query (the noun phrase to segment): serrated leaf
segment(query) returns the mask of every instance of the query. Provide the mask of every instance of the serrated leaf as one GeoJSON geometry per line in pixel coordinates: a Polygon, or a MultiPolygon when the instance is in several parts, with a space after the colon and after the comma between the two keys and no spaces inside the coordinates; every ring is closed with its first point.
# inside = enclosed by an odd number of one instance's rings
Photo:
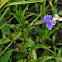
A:
{"type": "Polygon", "coordinates": [[[0,39],[0,44],[5,44],[11,41],[10,39],[6,38],[2,39],[0,39]]]}

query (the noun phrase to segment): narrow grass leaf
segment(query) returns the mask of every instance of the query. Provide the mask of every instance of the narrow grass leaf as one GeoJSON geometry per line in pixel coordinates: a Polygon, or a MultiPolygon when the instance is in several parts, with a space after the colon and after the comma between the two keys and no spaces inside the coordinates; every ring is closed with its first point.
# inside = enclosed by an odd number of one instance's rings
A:
{"type": "Polygon", "coordinates": [[[19,4],[23,4],[32,3],[39,2],[43,2],[43,0],[39,1],[22,1],[16,2],[8,3],[7,6],[15,5],[19,4]]]}
{"type": "Polygon", "coordinates": [[[2,15],[1,14],[0,21],[1,21],[9,9],[9,8],[8,6],[2,15]]]}
{"type": "Polygon", "coordinates": [[[1,0],[0,3],[0,9],[6,4],[9,0],[1,0]]]}

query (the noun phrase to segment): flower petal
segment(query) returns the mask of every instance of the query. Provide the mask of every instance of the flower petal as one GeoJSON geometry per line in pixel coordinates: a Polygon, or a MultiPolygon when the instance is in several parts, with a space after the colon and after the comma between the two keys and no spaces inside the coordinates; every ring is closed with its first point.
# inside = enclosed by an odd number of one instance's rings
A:
{"type": "Polygon", "coordinates": [[[52,26],[50,22],[46,24],[47,28],[50,30],[52,30],[53,24],[52,26]]]}
{"type": "Polygon", "coordinates": [[[43,20],[42,23],[46,23],[48,21],[43,20]]]}
{"type": "Polygon", "coordinates": [[[54,14],[52,21],[53,20],[58,20],[59,18],[58,14],[54,14]]]}
{"type": "Polygon", "coordinates": [[[44,21],[50,21],[52,19],[52,15],[48,15],[48,14],[44,16],[44,21]]]}
{"type": "Polygon", "coordinates": [[[54,24],[55,26],[56,22],[55,20],[51,20],[50,22],[53,26],[54,24]]]}

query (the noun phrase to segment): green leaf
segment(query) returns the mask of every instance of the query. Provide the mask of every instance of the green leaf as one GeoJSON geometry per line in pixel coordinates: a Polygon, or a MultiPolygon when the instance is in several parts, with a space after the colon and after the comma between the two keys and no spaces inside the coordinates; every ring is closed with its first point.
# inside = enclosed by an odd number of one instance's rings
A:
{"type": "Polygon", "coordinates": [[[29,61],[32,62],[47,62],[45,61],[49,62],[46,60],[49,60],[53,58],[52,56],[45,56],[41,57],[36,60],[29,61]]]}
{"type": "Polygon", "coordinates": [[[9,9],[9,7],[7,8],[6,9],[2,15],[1,14],[0,20],[1,22],[3,18],[9,9]]]}
{"type": "Polygon", "coordinates": [[[27,59],[21,59],[16,62],[27,62],[27,59]]]}
{"type": "Polygon", "coordinates": [[[34,45],[34,41],[29,37],[30,38],[26,39],[26,43],[23,45],[22,46],[23,51],[26,52],[26,51],[28,47],[32,47],[34,45]]]}
{"type": "Polygon", "coordinates": [[[11,41],[10,39],[6,38],[2,39],[0,39],[0,44],[5,44],[11,41]]]}
{"type": "Polygon", "coordinates": [[[2,7],[3,6],[10,0],[0,0],[0,10],[2,7]]]}
{"type": "Polygon", "coordinates": [[[48,60],[54,58],[51,56],[45,56],[41,57],[37,60],[40,62],[44,62],[48,60]]]}
{"type": "Polygon", "coordinates": [[[18,59],[16,60],[21,59],[27,56],[27,53],[19,52],[17,53],[16,54],[16,59],[18,59]]]}
{"type": "Polygon", "coordinates": [[[62,15],[62,10],[58,12],[58,15],[62,15]]]}
{"type": "Polygon", "coordinates": [[[31,47],[34,43],[34,41],[30,38],[27,39],[28,43],[27,41],[28,45],[28,47],[31,47]]]}
{"type": "Polygon", "coordinates": [[[19,15],[22,13],[16,9],[14,10],[16,10],[16,14],[19,15]]]}
{"type": "Polygon", "coordinates": [[[4,35],[5,34],[9,36],[11,36],[11,34],[10,30],[8,26],[4,26],[1,30],[2,34],[4,35]]]}
{"type": "Polygon", "coordinates": [[[22,13],[22,9],[20,5],[19,9],[19,13],[22,13]]]}
{"type": "Polygon", "coordinates": [[[28,7],[27,5],[26,7],[21,14],[22,20],[21,19],[22,25],[23,27],[24,24],[24,19],[25,17],[24,16],[26,11],[28,7]]]}
{"type": "Polygon", "coordinates": [[[33,3],[39,2],[43,2],[43,0],[39,1],[21,1],[9,3],[6,5],[9,6],[13,5],[22,4],[33,3]]]}
{"type": "Polygon", "coordinates": [[[58,62],[62,62],[62,57],[55,57],[56,61],[58,62]]]}
{"type": "Polygon", "coordinates": [[[35,31],[37,31],[40,36],[41,34],[39,33],[42,33],[42,29],[38,26],[34,26],[35,31]]]}
{"type": "Polygon", "coordinates": [[[62,43],[58,43],[55,45],[62,45],[62,43]]]}
{"type": "Polygon", "coordinates": [[[62,57],[57,58],[60,59],[58,60],[62,62],[62,57]]]}
{"type": "Polygon", "coordinates": [[[10,12],[12,16],[13,15],[15,17],[18,22],[20,22],[20,18],[17,14],[13,13],[10,12]]]}
{"type": "MultiPolygon", "coordinates": [[[[6,24],[5,26],[1,28],[2,35],[12,36],[11,35],[11,33],[9,28],[6,24]]],[[[4,25],[6,22],[6,20],[2,19],[1,24],[0,22],[0,26],[4,25]]],[[[3,38],[4,38],[4,37],[3,36],[3,38]]]]}
{"type": "Polygon", "coordinates": [[[33,60],[37,60],[37,55],[35,50],[32,51],[33,60]]]}
{"type": "Polygon", "coordinates": [[[61,49],[61,47],[58,51],[57,57],[61,57],[62,52],[61,49]]]}
{"type": "Polygon", "coordinates": [[[10,55],[11,57],[12,51],[11,50],[7,51],[0,59],[0,62],[8,62],[10,59],[10,55]]]}
{"type": "Polygon", "coordinates": [[[44,48],[47,49],[51,48],[51,46],[47,46],[42,44],[37,44],[32,48],[35,50],[40,48],[44,48]]]}
{"type": "Polygon", "coordinates": [[[21,16],[24,17],[26,11],[28,7],[27,5],[26,7],[23,11],[21,16]]]}

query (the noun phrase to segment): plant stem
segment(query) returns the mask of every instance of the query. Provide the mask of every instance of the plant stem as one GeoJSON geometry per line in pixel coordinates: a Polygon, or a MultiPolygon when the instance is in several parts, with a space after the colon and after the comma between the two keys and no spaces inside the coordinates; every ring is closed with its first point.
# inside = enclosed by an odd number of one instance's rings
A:
{"type": "Polygon", "coordinates": [[[3,53],[10,47],[13,42],[9,42],[11,43],[4,49],[0,55],[1,57],[3,53]]]}

